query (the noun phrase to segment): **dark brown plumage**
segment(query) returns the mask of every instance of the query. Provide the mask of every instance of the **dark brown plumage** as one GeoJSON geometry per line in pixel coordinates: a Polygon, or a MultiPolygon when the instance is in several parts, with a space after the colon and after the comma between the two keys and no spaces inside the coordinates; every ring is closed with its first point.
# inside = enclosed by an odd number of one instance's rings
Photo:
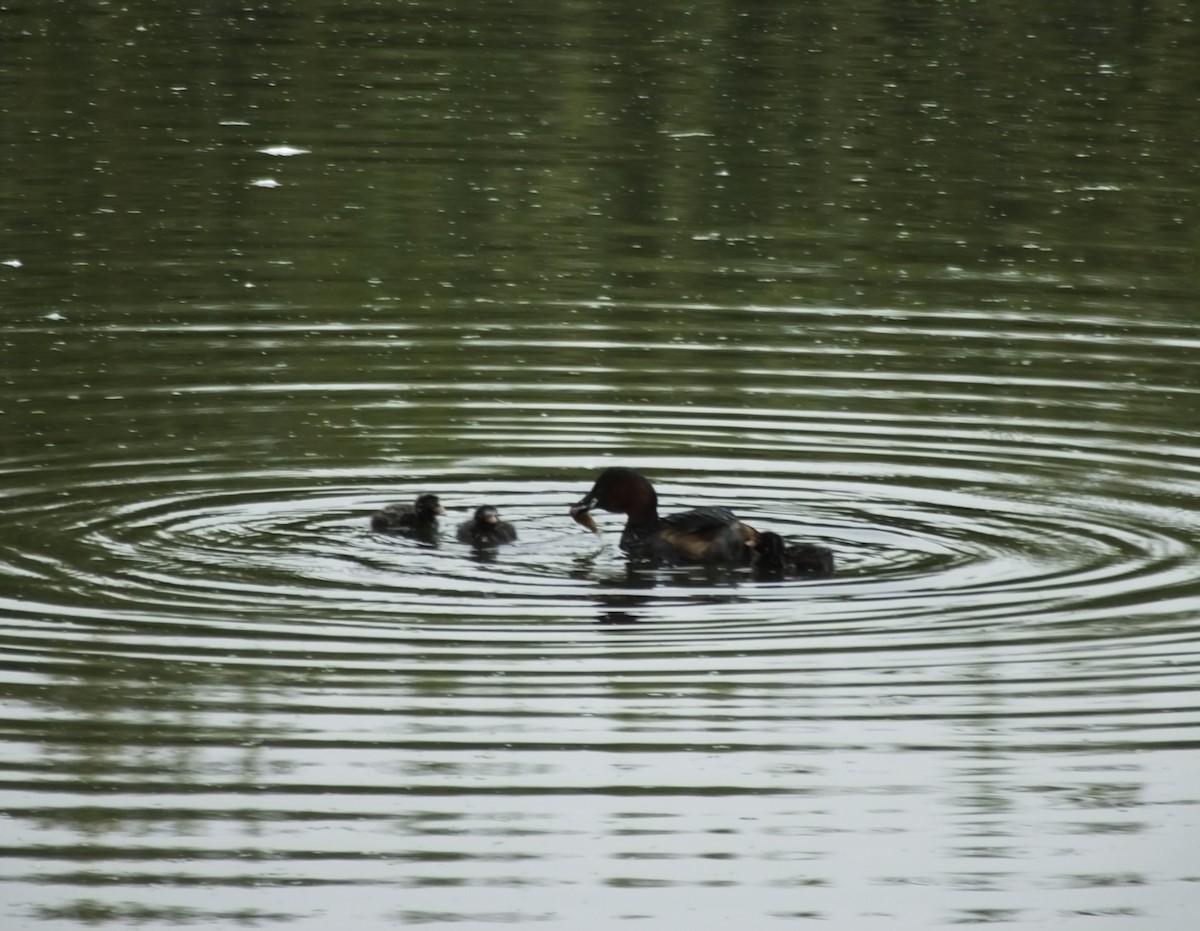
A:
{"type": "Polygon", "coordinates": [[[826,548],[811,544],[789,544],[777,533],[759,531],[738,519],[731,510],[721,507],[703,507],[659,517],[656,493],[650,481],[641,473],[626,467],[609,467],[601,473],[590,492],[571,507],[571,517],[591,530],[596,526],[589,512],[595,508],[627,515],[627,521],[620,537],[620,547],[633,559],[655,563],[680,564],[692,563],[752,566],[756,572],[767,577],[791,574],[827,574],[833,570],[833,554],[826,548]]]}
{"type": "Polygon", "coordinates": [[[445,513],[438,497],[432,494],[422,494],[411,503],[392,503],[375,512],[371,518],[371,528],[376,531],[428,538],[436,536],[438,524],[437,517],[445,513]]]}
{"type": "Polygon", "coordinates": [[[483,548],[515,541],[518,535],[512,524],[500,519],[497,509],[490,505],[483,505],[476,509],[472,518],[459,524],[457,531],[457,538],[460,542],[483,548]]]}

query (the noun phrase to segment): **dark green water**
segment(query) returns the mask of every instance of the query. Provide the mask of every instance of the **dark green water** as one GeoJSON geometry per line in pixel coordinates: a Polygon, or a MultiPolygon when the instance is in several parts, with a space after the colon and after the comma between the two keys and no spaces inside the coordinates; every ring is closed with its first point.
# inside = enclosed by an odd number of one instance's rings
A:
{"type": "Polygon", "coordinates": [[[1195,296],[1200,250],[1200,23],[1191,3],[436,4],[383,2],[214,4],[0,3],[0,805],[0,923],[6,928],[173,927],[617,926],[915,928],[997,921],[1012,927],[1187,931],[1200,904],[1195,776],[1200,760],[1200,322],[1195,296]],[[831,546],[840,565],[833,579],[772,582],[686,570],[631,570],[615,545],[621,518],[603,514],[598,538],[566,515],[607,464],[634,465],[655,479],[665,509],[723,503],[760,527],[831,546]],[[520,541],[491,554],[370,534],[369,513],[427,490],[441,494],[452,526],[485,501],[516,523],[520,541]]]}

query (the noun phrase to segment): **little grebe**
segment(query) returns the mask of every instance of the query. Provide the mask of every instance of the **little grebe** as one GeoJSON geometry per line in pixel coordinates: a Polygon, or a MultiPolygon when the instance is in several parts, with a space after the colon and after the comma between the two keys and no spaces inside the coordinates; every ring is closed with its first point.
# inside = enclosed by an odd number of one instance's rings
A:
{"type": "Polygon", "coordinates": [[[371,518],[371,528],[376,531],[397,533],[432,538],[437,532],[437,517],[446,513],[437,495],[429,494],[422,494],[412,503],[393,503],[374,513],[371,518]]]}
{"type": "Polygon", "coordinates": [[[789,544],[777,533],[759,531],[741,521],[726,507],[704,507],[660,517],[657,508],[657,496],[649,480],[635,470],[624,467],[609,467],[601,473],[590,492],[570,509],[572,519],[595,532],[597,527],[589,512],[594,508],[628,515],[620,540],[620,548],[636,560],[673,564],[699,563],[752,566],[756,572],[766,577],[781,576],[789,572],[824,575],[833,571],[833,555],[827,548],[810,544],[789,544]]]}
{"type": "Polygon", "coordinates": [[[485,505],[477,508],[472,519],[462,522],[457,528],[457,538],[460,542],[483,548],[515,541],[517,537],[516,531],[511,523],[501,520],[495,506],[485,505]]]}

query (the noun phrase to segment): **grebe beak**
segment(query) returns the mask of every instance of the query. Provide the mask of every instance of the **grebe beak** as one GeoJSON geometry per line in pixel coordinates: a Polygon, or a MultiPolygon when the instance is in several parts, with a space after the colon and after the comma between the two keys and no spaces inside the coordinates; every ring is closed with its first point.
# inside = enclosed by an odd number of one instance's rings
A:
{"type": "Polygon", "coordinates": [[[578,502],[570,507],[570,514],[573,520],[593,533],[598,533],[600,532],[594,520],[589,512],[591,508],[595,503],[594,499],[588,496],[578,502]]]}

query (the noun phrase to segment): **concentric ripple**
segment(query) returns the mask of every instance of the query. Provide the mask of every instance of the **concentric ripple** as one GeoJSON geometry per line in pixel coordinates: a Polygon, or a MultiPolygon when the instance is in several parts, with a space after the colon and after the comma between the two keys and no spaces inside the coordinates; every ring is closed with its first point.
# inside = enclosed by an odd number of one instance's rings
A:
{"type": "Polygon", "coordinates": [[[180,914],[220,925],[232,913],[324,928],[331,894],[348,914],[370,898],[369,927],[393,926],[396,913],[474,926],[443,892],[498,905],[487,920],[528,925],[531,882],[547,915],[580,915],[579,895],[655,891],[648,915],[686,915],[697,891],[745,886],[743,911],[795,915],[796,900],[844,888],[864,898],[940,883],[969,916],[980,883],[1009,882],[996,901],[1033,913],[1050,875],[1064,888],[1054,908],[1076,907],[1077,876],[1098,876],[1088,910],[1112,901],[1141,921],[1142,891],[1191,882],[1170,872],[1189,843],[1200,639],[1200,390],[1193,378],[1196,327],[1111,319],[825,309],[551,305],[383,325],[304,327],[263,322],[216,327],[129,326],[73,335],[27,328],[29,372],[14,382],[12,441],[0,458],[8,530],[0,540],[0,664],[9,694],[6,812],[28,833],[29,900],[51,916],[65,899],[80,914],[180,914]],[[832,547],[839,565],[832,578],[758,581],[745,571],[631,568],[616,546],[622,517],[598,512],[602,535],[587,534],[567,513],[605,465],[638,467],[655,481],[662,510],[724,504],[756,526],[832,547]],[[437,492],[449,510],[436,545],[370,531],[372,511],[425,492],[437,492]],[[454,541],[453,526],[488,502],[519,528],[518,542],[482,554],[454,541]],[[126,341],[149,361],[104,367],[65,393],[54,371],[91,365],[99,342],[126,341]],[[82,844],[89,867],[61,866],[82,844]]]}
{"type": "MultiPolygon", "coordinates": [[[[397,405],[380,385],[289,387],[293,416],[314,406],[352,450],[370,439],[383,460],[389,447],[428,447],[393,464],[250,464],[220,447],[201,456],[127,458],[100,444],[35,459],[27,453],[5,461],[9,511],[20,532],[5,544],[6,611],[182,626],[278,622],[314,638],[331,622],[454,642],[548,640],[570,651],[580,623],[650,624],[695,642],[718,641],[736,628],[743,649],[775,649],[780,638],[867,637],[880,649],[909,648],[928,637],[951,643],[1000,622],[1021,638],[1055,638],[1059,625],[1118,624],[1132,613],[1163,616],[1196,595],[1190,567],[1199,535],[1200,451],[1187,433],[1169,436],[1131,416],[1163,395],[1195,405],[1194,388],[1131,378],[1147,350],[1190,351],[1195,335],[1148,327],[1115,343],[1102,321],[1086,320],[1092,336],[1072,343],[1076,356],[1056,382],[1039,360],[1049,324],[1035,319],[1014,321],[997,344],[973,316],[764,310],[718,342],[621,342],[630,309],[593,307],[583,339],[564,340],[561,324],[515,336],[503,327],[467,325],[438,335],[469,346],[476,364],[462,381],[441,382],[426,369],[402,368],[406,395],[435,413],[431,427],[417,432],[410,401],[397,405]],[[662,509],[725,504],[757,526],[834,548],[839,568],[834,578],[759,582],[740,572],[632,569],[616,549],[621,518],[603,514],[601,537],[584,534],[565,514],[599,469],[614,462],[641,468],[657,482],[662,509]],[[435,490],[450,509],[437,546],[368,532],[367,516],[376,506],[435,490]],[[486,501],[519,526],[519,542],[482,554],[453,541],[453,524],[486,501]],[[831,367],[852,348],[860,359],[889,358],[876,343],[891,345],[889,366],[863,372],[831,367]],[[984,354],[1019,359],[1015,375],[969,375],[984,354]],[[518,371],[496,361],[532,344],[537,350],[518,371]],[[953,356],[930,359],[915,347],[961,342],[953,356]],[[767,325],[806,339],[781,345],[762,338],[767,325]],[[1119,384],[1103,380],[1104,370],[1123,372],[1119,384]]],[[[252,384],[221,389],[207,382],[146,393],[126,385],[112,395],[148,410],[167,393],[207,419],[224,411],[278,410],[277,401],[252,384]]],[[[391,333],[337,328],[328,338],[340,350],[387,344],[391,333]]],[[[153,335],[168,356],[182,334],[167,327],[153,335]]],[[[701,319],[719,309],[686,308],[701,319]]]]}

